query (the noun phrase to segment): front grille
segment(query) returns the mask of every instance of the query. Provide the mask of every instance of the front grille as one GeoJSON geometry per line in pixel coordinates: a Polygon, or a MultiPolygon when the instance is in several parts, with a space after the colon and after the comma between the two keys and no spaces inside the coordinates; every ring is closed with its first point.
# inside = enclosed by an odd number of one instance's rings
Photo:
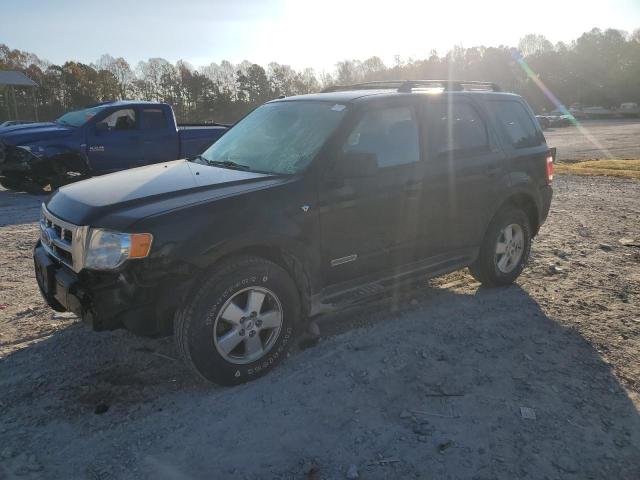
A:
{"type": "Polygon", "coordinates": [[[43,204],[42,206],[40,223],[41,235],[41,242],[48,253],[67,266],[77,272],[82,268],[82,263],[84,252],[84,244],[87,228],[75,225],[59,219],[49,212],[43,204]]]}

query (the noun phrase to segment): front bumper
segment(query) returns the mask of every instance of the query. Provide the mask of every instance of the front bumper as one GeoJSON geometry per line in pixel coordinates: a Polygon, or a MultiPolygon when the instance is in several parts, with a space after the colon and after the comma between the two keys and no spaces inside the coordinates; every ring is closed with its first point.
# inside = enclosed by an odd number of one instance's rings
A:
{"type": "Polygon", "coordinates": [[[37,282],[43,297],[50,307],[57,311],[69,311],[74,313],[95,330],[110,330],[124,326],[139,333],[152,334],[165,330],[167,318],[176,309],[162,300],[167,298],[158,285],[139,285],[128,275],[123,272],[111,272],[107,273],[85,272],[76,273],[57,259],[49,255],[39,240],[34,249],[34,265],[37,282]]]}

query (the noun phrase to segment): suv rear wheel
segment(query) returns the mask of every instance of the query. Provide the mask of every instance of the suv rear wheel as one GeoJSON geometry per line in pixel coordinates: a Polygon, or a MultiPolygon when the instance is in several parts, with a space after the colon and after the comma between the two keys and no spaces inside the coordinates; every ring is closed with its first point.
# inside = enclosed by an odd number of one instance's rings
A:
{"type": "Polygon", "coordinates": [[[295,327],[300,317],[300,301],[295,284],[285,270],[270,261],[255,257],[241,257],[223,265],[212,274],[179,311],[174,322],[174,332],[178,351],[196,373],[207,380],[224,385],[240,384],[262,376],[278,364],[286,354],[294,336],[295,327]]]}
{"type": "Polygon", "coordinates": [[[485,286],[501,286],[513,283],[522,271],[528,259],[531,242],[531,230],[527,215],[521,210],[512,207],[508,207],[501,210],[492,220],[487,230],[477,259],[469,268],[472,275],[485,286]]]}

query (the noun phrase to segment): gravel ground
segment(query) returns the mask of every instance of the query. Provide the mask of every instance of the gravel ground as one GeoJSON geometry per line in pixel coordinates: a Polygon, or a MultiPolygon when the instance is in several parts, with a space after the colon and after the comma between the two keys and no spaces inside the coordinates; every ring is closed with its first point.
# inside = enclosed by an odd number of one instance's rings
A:
{"type": "Polygon", "coordinates": [[[220,478],[247,479],[360,479],[451,478],[498,479],[640,479],[640,247],[640,226],[640,182],[606,178],[558,177],[552,213],[534,243],[531,262],[515,286],[499,289],[482,289],[463,271],[428,282],[424,287],[322,319],[322,340],[316,347],[296,352],[273,373],[252,383],[234,388],[222,388],[197,382],[176,359],[171,339],[142,339],[123,331],[97,333],[87,330],[73,315],[52,313],[40,299],[32,272],[31,248],[37,233],[38,198],[0,190],[0,243],[3,247],[0,282],[0,478],[171,479],[220,478]]]}
{"type": "Polygon", "coordinates": [[[557,148],[560,161],[604,159],[640,159],[640,119],[629,120],[585,120],[580,122],[581,128],[568,127],[549,129],[544,132],[548,145],[557,148]]]}

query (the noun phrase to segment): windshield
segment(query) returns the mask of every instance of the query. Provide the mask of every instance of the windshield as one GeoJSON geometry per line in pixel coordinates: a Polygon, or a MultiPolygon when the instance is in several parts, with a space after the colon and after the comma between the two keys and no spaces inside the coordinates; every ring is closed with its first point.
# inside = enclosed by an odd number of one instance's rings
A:
{"type": "Polygon", "coordinates": [[[305,168],[317,153],[344,116],[346,106],[327,102],[316,102],[293,101],[269,103],[258,108],[242,120],[201,155],[200,159],[210,164],[230,167],[238,167],[251,171],[280,174],[294,174],[305,168]]]}
{"type": "Polygon", "coordinates": [[[105,107],[100,106],[69,112],[56,119],[55,122],[66,126],[78,127],[83,125],[86,123],[97,114],[105,107]]]}

